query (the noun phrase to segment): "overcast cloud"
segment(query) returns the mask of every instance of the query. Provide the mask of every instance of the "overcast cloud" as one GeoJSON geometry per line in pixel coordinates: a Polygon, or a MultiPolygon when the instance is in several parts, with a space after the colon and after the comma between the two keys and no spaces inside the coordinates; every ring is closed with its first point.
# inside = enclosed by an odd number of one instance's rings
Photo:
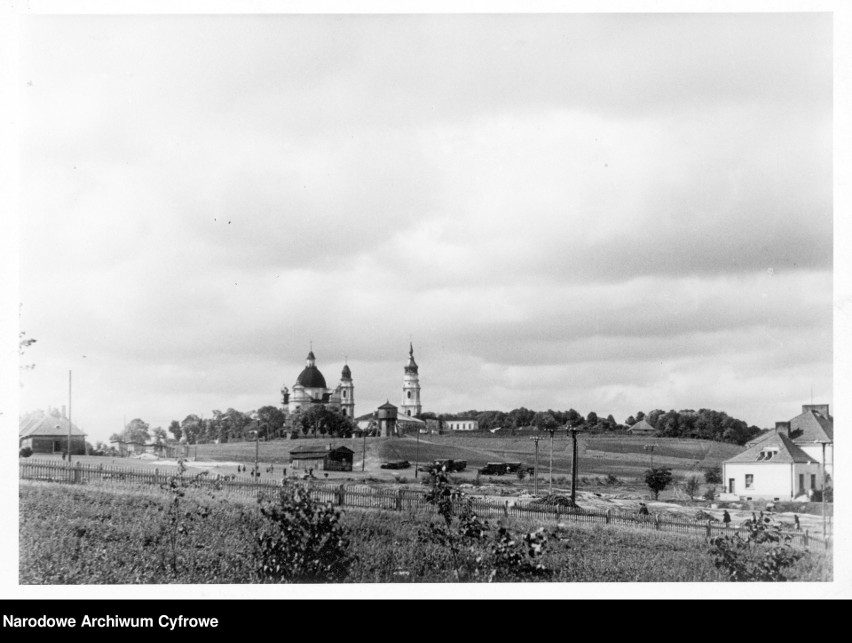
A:
{"type": "Polygon", "coordinates": [[[106,438],[134,416],[165,428],[170,420],[232,407],[245,411],[280,402],[279,387],[293,385],[312,340],[318,366],[332,384],[347,358],[356,385],[356,413],[366,413],[387,399],[398,404],[410,336],[420,368],[424,411],[567,407],[623,419],[641,409],[715,408],[762,427],[793,416],[808,401],[832,403],[832,26],[830,14],[172,16],[26,16],[20,38],[21,163],[20,286],[22,328],[38,341],[26,355],[37,367],[22,376],[21,411],[67,404],[67,371],[74,372],[74,416],[93,441],[106,438]]]}

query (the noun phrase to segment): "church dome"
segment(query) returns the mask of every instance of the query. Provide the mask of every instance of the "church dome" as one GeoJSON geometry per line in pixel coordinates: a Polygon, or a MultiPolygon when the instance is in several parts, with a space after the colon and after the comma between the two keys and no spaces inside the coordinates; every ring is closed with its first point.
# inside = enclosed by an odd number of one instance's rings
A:
{"type": "Polygon", "coordinates": [[[316,366],[307,366],[300,374],[297,380],[297,384],[301,385],[306,388],[327,388],[325,378],[316,366]]]}
{"type": "Polygon", "coordinates": [[[342,379],[351,379],[351,371],[347,364],[343,366],[342,373],[341,372],[342,379]]]}

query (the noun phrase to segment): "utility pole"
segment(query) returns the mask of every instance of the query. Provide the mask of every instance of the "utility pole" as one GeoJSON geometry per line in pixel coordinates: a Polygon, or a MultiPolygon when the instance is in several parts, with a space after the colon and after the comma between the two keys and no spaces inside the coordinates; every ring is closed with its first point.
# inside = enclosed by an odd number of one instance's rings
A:
{"type": "Polygon", "coordinates": [[[416,443],[415,466],[415,479],[419,478],[418,477],[419,461],[419,437],[420,431],[419,427],[416,427],[416,443]]]}
{"type": "Polygon", "coordinates": [[[823,538],[825,543],[827,536],[826,509],[826,443],[822,441],[822,507],[823,529],[823,538]]]}
{"type": "Polygon", "coordinates": [[[69,370],[69,392],[68,423],[68,454],[67,461],[70,467],[71,460],[72,446],[71,402],[72,392],[72,372],[73,371],[69,370]]]}
{"type": "Polygon", "coordinates": [[[549,474],[549,492],[552,496],[553,490],[553,441],[555,429],[549,429],[550,437],[550,451],[549,474]]]}
{"type": "Polygon", "coordinates": [[[254,470],[254,476],[256,480],[259,476],[259,465],[258,461],[259,457],[259,425],[258,428],[255,432],[256,440],[255,439],[256,445],[255,455],[254,470]]]}
{"type": "Polygon", "coordinates": [[[573,442],[572,447],[572,473],[571,496],[572,507],[576,505],[576,489],[578,478],[578,458],[577,439],[576,435],[577,431],[577,427],[571,427],[570,430],[573,442]]]}
{"type": "Polygon", "coordinates": [[[535,442],[535,466],[533,474],[534,480],[534,495],[538,496],[537,495],[538,489],[537,479],[538,469],[538,443],[541,438],[540,436],[535,436],[528,438],[535,442]]]}

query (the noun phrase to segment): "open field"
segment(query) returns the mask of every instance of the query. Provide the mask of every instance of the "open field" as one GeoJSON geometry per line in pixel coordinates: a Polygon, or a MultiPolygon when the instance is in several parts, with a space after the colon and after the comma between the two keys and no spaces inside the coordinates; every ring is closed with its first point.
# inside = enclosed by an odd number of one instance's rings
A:
{"type": "MultiPolygon", "coordinates": [[[[265,526],[256,503],[188,490],[180,505],[183,530],[172,548],[168,536],[170,495],[156,489],[122,489],[117,491],[90,487],[22,481],[20,485],[20,583],[27,584],[218,583],[257,583],[255,537],[265,526]]],[[[542,562],[557,573],[551,580],[564,582],[609,581],[698,582],[726,580],[714,566],[704,540],[662,533],[625,529],[608,529],[592,525],[569,524],[559,530],[560,539],[552,541],[542,562]]],[[[357,557],[344,582],[452,582],[454,578],[451,558],[445,547],[423,541],[417,536],[432,518],[421,512],[400,513],[349,509],[342,520],[350,536],[352,553],[357,557]]],[[[815,550],[795,569],[795,580],[826,581],[831,579],[830,555],[815,550]]],[[[508,522],[517,532],[525,528],[508,522]]]]}

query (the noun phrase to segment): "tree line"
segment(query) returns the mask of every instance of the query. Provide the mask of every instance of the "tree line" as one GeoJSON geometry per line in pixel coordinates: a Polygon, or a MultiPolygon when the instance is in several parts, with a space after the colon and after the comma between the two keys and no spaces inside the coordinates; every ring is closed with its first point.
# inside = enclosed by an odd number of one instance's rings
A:
{"type": "Polygon", "coordinates": [[[707,409],[696,411],[689,409],[665,411],[657,408],[647,413],[640,411],[620,423],[610,414],[605,417],[591,410],[585,417],[574,409],[563,411],[551,410],[537,411],[521,407],[508,412],[489,410],[485,411],[471,410],[457,414],[445,414],[423,413],[421,419],[449,420],[464,417],[475,418],[481,431],[505,430],[511,434],[529,428],[546,431],[557,430],[567,427],[594,433],[605,433],[623,431],[643,419],[656,429],[660,437],[679,437],[712,440],[742,445],[760,434],[764,430],[728,415],[724,412],[707,409]]]}

